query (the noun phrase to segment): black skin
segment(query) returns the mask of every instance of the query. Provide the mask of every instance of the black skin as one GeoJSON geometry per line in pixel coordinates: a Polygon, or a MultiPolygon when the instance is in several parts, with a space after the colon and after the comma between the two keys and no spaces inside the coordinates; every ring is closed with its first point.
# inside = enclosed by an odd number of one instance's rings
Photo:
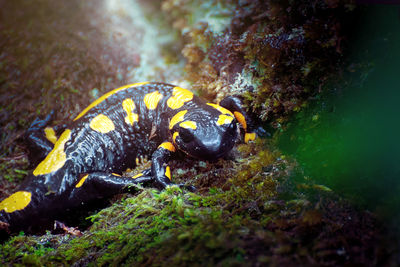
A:
{"type": "MultiPolygon", "coordinates": [[[[128,87],[108,96],[70,123],[53,128],[58,140],[55,146],[45,135],[44,130],[51,122],[53,114],[48,115],[44,120],[36,120],[32,123],[25,136],[29,152],[29,160],[37,165],[36,172],[44,162],[50,162],[52,166],[61,161],[58,157],[55,162],[48,161],[51,153],[56,147],[64,133],[69,132],[69,138],[64,138],[64,147],[60,149],[65,155],[65,162],[47,173],[31,173],[17,190],[31,193],[31,200],[27,205],[9,213],[4,209],[0,209],[0,228],[6,226],[10,231],[29,230],[32,226],[57,218],[59,214],[68,209],[73,209],[97,199],[108,198],[116,194],[135,190],[131,185],[140,184],[162,189],[173,184],[170,179],[168,163],[178,152],[203,160],[215,160],[227,154],[235,144],[238,134],[238,122],[232,114],[236,110],[246,118],[247,132],[253,132],[254,126],[242,108],[240,100],[235,97],[228,97],[219,104],[232,112],[225,114],[228,120],[221,124],[217,121],[224,111],[207,104],[201,99],[195,96],[172,108],[168,105],[168,101],[174,102],[173,85],[161,83],[148,83],[143,85],[128,87]],[[136,178],[121,176],[124,170],[135,167],[137,157],[151,155],[152,166],[136,178]],[[91,124],[100,113],[112,120],[114,127],[106,133],[93,129],[91,124]],[[129,98],[134,102],[134,108],[130,112],[138,115],[137,120],[129,124],[126,118],[129,112],[123,108],[123,101],[129,98]],[[156,91],[162,96],[152,109],[145,105],[145,95],[156,91]],[[181,120],[171,126],[171,121],[177,113],[187,110],[181,120]],[[181,122],[195,123],[196,128],[179,125],[181,122]]],[[[190,185],[187,189],[194,190],[190,185]]]]}

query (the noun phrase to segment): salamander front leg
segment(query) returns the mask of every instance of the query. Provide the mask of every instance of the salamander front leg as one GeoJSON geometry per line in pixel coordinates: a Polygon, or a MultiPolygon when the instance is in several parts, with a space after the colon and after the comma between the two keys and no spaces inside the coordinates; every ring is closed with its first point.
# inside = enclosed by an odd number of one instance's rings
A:
{"type": "Polygon", "coordinates": [[[174,185],[171,181],[171,172],[170,168],[167,164],[171,158],[171,157],[176,150],[174,145],[170,142],[165,142],[160,145],[152,155],[152,164],[151,171],[155,181],[155,186],[160,189],[163,189],[169,185],[174,185]]]}
{"type": "MultiPolygon", "coordinates": [[[[171,182],[171,178],[172,180],[171,170],[168,163],[172,156],[176,151],[175,146],[170,142],[163,142],[152,155],[152,161],[151,174],[154,178],[153,185],[159,189],[163,189],[168,186],[177,185],[171,182]]],[[[182,184],[176,184],[180,187],[192,192],[196,190],[194,186],[182,184]]]]}
{"type": "Polygon", "coordinates": [[[141,184],[145,185],[150,184],[154,180],[152,176],[143,175],[137,178],[131,177],[126,177],[115,174],[99,172],[95,172],[83,175],[74,186],[72,189],[68,199],[71,206],[76,206],[86,202],[91,201],[97,199],[110,197],[119,193],[123,193],[135,191],[135,188],[131,186],[141,184]]]}
{"type": "Polygon", "coordinates": [[[242,106],[242,101],[237,97],[233,96],[229,96],[225,98],[219,103],[219,104],[229,110],[233,113],[236,119],[240,124],[244,131],[244,139],[245,143],[255,140],[258,132],[259,135],[263,135],[267,132],[261,127],[257,127],[242,106]]]}

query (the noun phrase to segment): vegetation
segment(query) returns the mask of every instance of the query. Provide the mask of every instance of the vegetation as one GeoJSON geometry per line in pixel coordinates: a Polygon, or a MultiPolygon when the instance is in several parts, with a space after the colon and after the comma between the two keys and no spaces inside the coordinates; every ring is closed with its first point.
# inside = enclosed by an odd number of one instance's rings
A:
{"type": "MultiPolygon", "coordinates": [[[[172,162],[174,181],[196,185],[197,191],[192,193],[173,187],[161,192],[150,188],[139,188],[136,194],[118,196],[111,200],[109,206],[97,212],[86,213],[91,224],[83,223],[68,226],[81,226],[82,236],[50,233],[14,236],[0,244],[0,264],[47,265],[278,265],[290,266],[394,265],[396,249],[376,216],[341,198],[330,188],[316,182],[305,175],[303,166],[293,157],[280,151],[277,146],[279,134],[289,127],[288,120],[320,96],[327,83],[340,76],[342,54],[345,48],[345,29],[355,6],[343,1],[210,1],[166,0],[150,5],[143,4],[143,14],[156,24],[172,25],[171,35],[177,37],[175,45],[168,41],[162,49],[163,58],[148,67],[159,72],[160,81],[169,81],[170,70],[183,65],[182,54],[184,59],[185,83],[209,100],[218,100],[229,94],[240,94],[245,100],[248,108],[263,125],[269,124],[273,139],[260,138],[255,143],[238,145],[227,158],[212,163],[181,159],[172,162]]],[[[90,2],[71,1],[65,2],[41,0],[37,1],[6,1],[1,3],[0,15],[0,127],[2,131],[0,150],[0,195],[10,194],[29,169],[22,141],[23,132],[35,117],[57,109],[56,123],[72,118],[95,97],[106,91],[131,81],[131,69],[145,70],[139,54],[120,48],[126,44],[124,34],[114,36],[105,25],[112,22],[100,16],[105,9],[95,9],[90,2]]],[[[120,17],[129,16],[120,10],[120,17]]],[[[149,164],[144,162],[140,169],[149,164]]]]}

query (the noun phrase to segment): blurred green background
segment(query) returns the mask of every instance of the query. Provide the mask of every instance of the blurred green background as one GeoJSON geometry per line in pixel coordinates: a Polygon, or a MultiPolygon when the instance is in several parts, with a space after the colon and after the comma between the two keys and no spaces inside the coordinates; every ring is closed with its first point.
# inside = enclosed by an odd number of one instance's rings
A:
{"type": "Polygon", "coordinates": [[[308,177],[317,183],[323,184],[360,205],[376,212],[392,222],[393,226],[398,225],[400,206],[400,43],[400,6],[390,5],[367,5],[359,8],[355,13],[355,21],[348,27],[350,39],[345,41],[350,44],[350,49],[343,62],[343,80],[330,82],[322,96],[316,96],[316,100],[301,112],[295,115],[288,128],[278,139],[279,146],[284,152],[293,156],[299,161],[300,167],[296,179],[300,181],[308,177]]]}

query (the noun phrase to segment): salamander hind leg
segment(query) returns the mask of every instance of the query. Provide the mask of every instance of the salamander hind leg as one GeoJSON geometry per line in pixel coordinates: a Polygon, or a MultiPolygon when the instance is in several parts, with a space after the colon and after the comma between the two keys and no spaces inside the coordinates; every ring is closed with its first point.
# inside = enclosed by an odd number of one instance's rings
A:
{"type": "Polygon", "coordinates": [[[36,118],[32,123],[26,132],[24,137],[24,141],[26,144],[29,151],[28,155],[31,166],[35,166],[44,159],[49,152],[53,149],[54,145],[57,140],[57,134],[61,131],[66,127],[65,125],[50,127],[48,126],[53,119],[54,115],[54,110],[42,120],[36,118]]]}
{"type": "Polygon", "coordinates": [[[0,202],[0,229],[6,230],[10,233],[11,232],[15,232],[23,229],[29,232],[29,229],[37,228],[37,225],[40,225],[45,217],[41,211],[41,208],[45,209],[46,204],[45,206],[39,204],[44,203],[50,203],[46,201],[47,197],[38,190],[37,192],[28,188],[24,188],[12,194],[0,202]]]}

